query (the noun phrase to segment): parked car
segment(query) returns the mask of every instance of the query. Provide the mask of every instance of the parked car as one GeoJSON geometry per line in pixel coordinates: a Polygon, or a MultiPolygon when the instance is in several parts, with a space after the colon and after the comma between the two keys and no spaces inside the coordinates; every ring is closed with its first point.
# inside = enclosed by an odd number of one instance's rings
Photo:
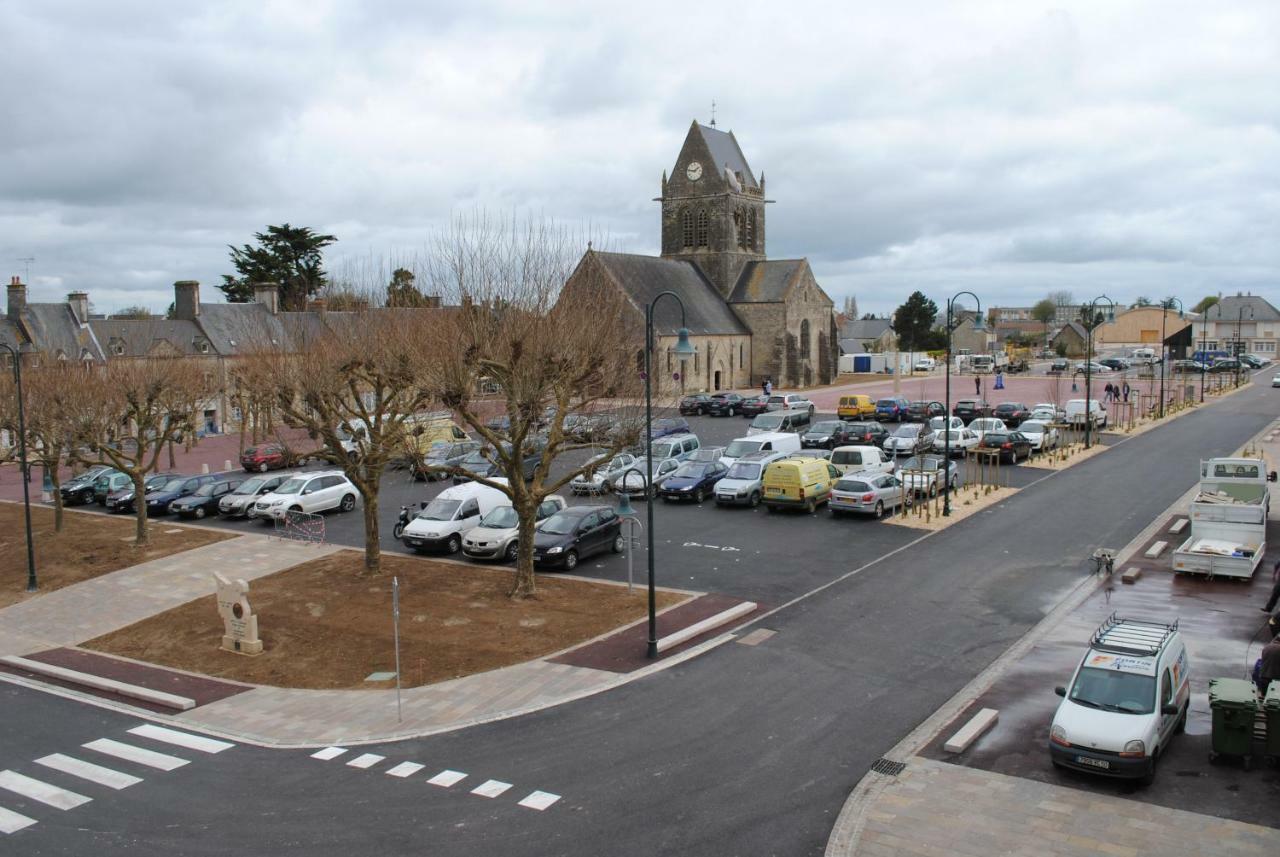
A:
{"type": "Polygon", "coordinates": [[[883,445],[883,440],[889,436],[889,430],[880,422],[863,422],[848,423],[849,443],[873,445],[879,447],[883,445]]]}
{"type": "Polygon", "coordinates": [[[929,450],[932,446],[934,434],[927,426],[919,423],[907,423],[899,426],[884,442],[883,447],[886,452],[894,456],[907,455],[914,455],[929,450]]]}
{"type": "Polygon", "coordinates": [[[770,412],[762,413],[753,420],[748,430],[748,435],[766,433],[797,433],[809,424],[809,415],[807,411],[793,411],[791,412],[770,412]]]}
{"type": "Polygon", "coordinates": [[[727,473],[727,468],[717,460],[712,462],[694,461],[687,461],[663,481],[659,489],[659,494],[665,502],[690,499],[699,504],[708,496],[713,495],[715,484],[727,473]]]}
{"type": "Polygon", "coordinates": [[[965,428],[964,422],[961,418],[953,416],[948,417],[938,416],[928,419],[928,426],[931,431],[940,432],[945,428],[955,431],[961,430],[965,428]]]}
{"type": "Polygon", "coordinates": [[[916,360],[913,366],[913,371],[919,371],[928,372],[936,368],[936,359],[928,357],[923,357],[916,360]]]}
{"type": "Polygon", "coordinates": [[[510,501],[506,493],[494,487],[472,482],[448,487],[425,505],[405,527],[401,535],[405,544],[416,552],[441,551],[452,554],[458,552],[467,533],[477,527],[483,517],[499,506],[508,505],[510,501]]]}
{"type": "Polygon", "coordinates": [[[991,416],[991,406],[983,400],[972,398],[965,398],[957,401],[952,411],[953,415],[959,417],[967,424],[974,420],[991,416]]]}
{"type": "Polygon", "coordinates": [[[666,437],[660,440],[655,440],[650,450],[650,457],[659,460],[670,458],[680,461],[689,460],[701,447],[699,438],[693,434],[680,434],[666,437]]]}
{"type": "Polygon", "coordinates": [[[62,502],[66,505],[87,504],[95,500],[94,483],[96,479],[118,471],[107,465],[94,465],[83,472],[62,483],[59,487],[62,502]]]}
{"type": "MultiPolygon", "coordinates": [[[[514,562],[518,552],[519,523],[517,513],[511,505],[501,505],[493,508],[481,517],[477,525],[465,533],[462,540],[462,551],[469,559],[501,559],[514,562]]],[[[535,515],[537,521],[541,522],[568,507],[565,499],[558,495],[550,495],[537,508],[535,515]]]]}
{"type": "Polygon", "coordinates": [[[625,547],[621,529],[621,520],[611,506],[579,506],[568,508],[548,518],[535,530],[534,561],[537,566],[562,568],[571,572],[581,559],[606,551],[621,553],[625,547]]]}
{"type": "Polygon", "coordinates": [[[1280,387],[1280,374],[1273,376],[1272,385],[1273,388],[1280,387]]]}
{"type": "Polygon", "coordinates": [[[1211,373],[1234,373],[1238,371],[1242,371],[1242,366],[1238,360],[1231,358],[1223,358],[1214,362],[1210,367],[1208,371],[1211,373]]]}
{"type": "Polygon", "coordinates": [[[930,418],[945,415],[945,408],[942,403],[934,401],[914,401],[909,403],[907,410],[907,419],[920,422],[927,422],[930,418]]]}
{"type": "Polygon", "coordinates": [[[811,513],[815,511],[817,506],[824,503],[829,499],[832,486],[842,473],[833,465],[822,459],[787,458],[770,464],[766,467],[763,478],[763,500],[770,513],[782,508],[802,508],[811,513]]]}
{"type": "Polygon", "coordinates": [[[333,509],[348,512],[355,508],[358,493],[355,487],[340,471],[319,471],[298,474],[285,481],[275,490],[259,498],[254,505],[254,517],[283,520],[290,511],[317,513],[333,509]]]}
{"type": "Polygon", "coordinates": [[[1250,354],[1243,354],[1238,359],[1239,361],[1250,368],[1255,369],[1262,368],[1263,364],[1259,358],[1250,354]]]}
{"type": "Polygon", "coordinates": [[[876,412],[876,403],[870,396],[863,394],[852,394],[839,397],[837,409],[837,416],[842,419],[851,420],[874,419],[876,412]]]}
{"type": "Polygon", "coordinates": [[[994,432],[1001,433],[1005,432],[1009,429],[1002,420],[992,417],[983,417],[985,418],[976,419],[969,423],[967,427],[981,438],[988,432],[994,432]]]}
{"type": "Polygon", "coordinates": [[[800,439],[795,433],[774,433],[759,433],[731,441],[725,449],[720,460],[726,467],[731,466],[734,460],[755,452],[775,452],[787,454],[801,450],[800,439]]]}
{"type": "Polygon", "coordinates": [[[802,394],[790,393],[792,394],[776,394],[770,395],[767,407],[768,411],[801,412],[807,413],[807,419],[811,419],[815,409],[814,403],[802,394]]]}
{"type": "Polygon", "coordinates": [[[1052,361],[1049,367],[1048,372],[1051,374],[1056,374],[1068,372],[1072,366],[1068,360],[1059,358],[1052,361]]]}
{"type": "Polygon", "coordinates": [[[738,413],[745,418],[753,418],[767,411],[768,407],[768,397],[763,395],[753,396],[742,400],[738,408],[738,413]]]}
{"type": "Polygon", "coordinates": [[[876,402],[875,418],[882,422],[888,421],[901,422],[905,419],[910,403],[904,398],[882,398],[876,402]]]}
{"type": "Polygon", "coordinates": [[[132,479],[127,473],[111,470],[101,474],[93,482],[93,499],[100,505],[105,506],[108,496],[118,491],[131,490],[133,485],[132,479]]]}
{"type": "Polygon", "coordinates": [[[293,464],[289,451],[281,444],[270,443],[257,445],[244,450],[240,457],[241,466],[248,472],[265,472],[275,469],[282,469],[293,464]]]}
{"type": "Polygon", "coordinates": [[[851,445],[838,447],[832,451],[830,461],[842,474],[847,475],[851,473],[866,471],[892,472],[894,468],[894,461],[881,449],[870,446],[851,445]]]}
{"type": "Polygon", "coordinates": [[[174,501],[192,494],[203,485],[214,482],[216,477],[210,474],[206,475],[184,477],[180,476],[169,480],[164,484],[146,492],[145,499],[147,507],[148,516],[158,516],[166,514],[170,511],[170,506],[174,501]]]}
{"type": "Polygon", "coordinates": [[[746,505],[754,508],[761,500],[763,488],[763,471],[767,465],[784,457],[783,453],[771,451],[764,451],[745,454],[733,461],[715,487],[715,500],[718,505],[746,505]]]}
{"type": "Polygon", "coordinates": [[[1012,464],[1030,457],[1032,449],[1032,443],[1028,437],[1017,431],[1009,431],[1004,433],[988,432],[982,438],[977,448],[981,450],[999,450],[998,460],[1012,464]]]}
{"type": "Polygon", "coordinates": [[[907,490],[919,495],[935,496],[949,481],[952,489],[959,487],[958,463],[938,455],[923,455],[910,458],[901,464],[896,474],[907,490]]]}
{"type": "Polygon", "coordinates": [[[650,458],[641,457],[634,462],[632,466],[611,481],[611,489],[616,493],[649,498],[656,497],[657,490],[665,479],[677,470],[683,462],[675,458],[650,458]]]}
{"type": "Polygon", "coordinates": [[[620,453],[611,457],[601,454],[590,460],[590,469],[575,476],[570,482],[570,490],[575,495],[594,495],[610,489],[611,481],[636,462],[636,457],[629,453],[620,453]]]}
{"type": "Polygon", "coordinates": [[[1110,374],[1114,371],[1108,366],[1096,361],[1090,362],[1081,361],[1076,363],[1073,369],[1073,374],[1085,374],[1087,369],[1089,374],[1110,374]]]}
{"type": "Polygon", "coordinates": [[[1252,353],[1245,355],[1259,363],[1257,364],[1261,367],[1268,365],[1272,362],[1272,359],[1263,355],[1252,353]]]}
{"type": "MultiPolygon", "coordinates": [[[[849,424],[839,420],[825,420],[812,424],[801,436],[801,447],[806,448],[814,448],[833,449],[838,446],[850,443],[853,439],[853,432],[850,431],[849,424]]],[[[862,433],[858,432],[859,440],[862,433]]]]}
{"type": "Polygon", "coordinates": [[[1004,372],[1011,374],[1025,373],[1030,371],[1030,364],[1024,358],[1012,359],[1004,368],[1004,372]]]}
{"type": "MultiPolygon", "coordinates": [[[[1071,399],[1066,403],[1065,412],[1065,421],[1074,426],[1084,426],[1086,401],[1082,399],[1071,399]]],[[[1106,428],[1108,424],[1108,414],[1101,401],[1091,397],[1088,401],[1088,408],[1092,424],[1096,428],[1106,428]]]]}
{"type": "Polygon", "coordinates": [[[833,487],[829,503],[829,508],[833,517],[839,517],[849,513],[869,514],[881,519],[887,511],[891,511],[903,505],[911,506],[911,492],[905,490],[898,476],[891,473],[855,473],[838,480],[833,487]]]}
{"type": "MultiPolygon", "coordinates": [[[[477,478],[492,478],[496,476],[504,476],[497,454],[490,449],[481,448],[465,457],[456,465],[458,469],[451,478],[455,485],[477,478]]],[[[532,479],[534,471],[541,461],[545,445],[540,437],[527,437],[522,446],[521,468],[525,481],[532,479]]],[[[502,444],[503,451],[509,454],[512,447],[505,440],[502,444]]]]}
{"type": "Polygon", "coordinates": [[[1117,358],[1113,357],[1100,359],[1098,363],[1105,366],[1114,371],[1124,371],[1131,368],[1131,364],[1123,358],[1117,358]]]}
{"type": "Polygon", "coordinates": [[[588,414],[567,414],[561,427],[565,437],[577,442],[588,443],[603,439],[607,436],[610,429],[616,422],[613,416],[608,414],[592,413],[588,414]]]}
{"type": "MultiPolygon", "coordinates": [[[[122,486],[108,493],[103,500],[103,504],[110,512],[123,513],[132,513],[135,508],[135,494],[132,480],[126,479],[122,486]]],[[[148,475],[144,480],[144,493],[148,493],[164,486],[172,480],[182,478],[180,474],[167,472],[148,475]]]]}
{"type": "Polygon", "coordinates": [[[812,449],[803,449],[797,452],[790,453],[786,458],[803,459],[815,459],[830,460],[832,454],[831,450],[810,448],[812,449]]]}
{"type": "Polygon", "coordinates": [[[1029,418],[1031,411],[1025,404],[1017,402],[1002,402],[995,407],[992,413],[993,417],[1000,419],[1010,428],[1015,428],[1024,420],[1029,418]]]}
{"type": "Polygon", "coordinates": [[[683,396],[679,403],[679,413],[683,415],[695,415],[700,416],[707,413],[711,403],[712,395],[705,393],[700,393],[683,396]]]}
{"type": "Polygon", "coordinates": [[[949,447],[951,456],[963,456],[971,449],[976,448],[981,439],[979,435],[970,428],[951,430],[945,433],[940,431],[935,434],[933,445],[933,450],[938,453],[945,453],[949,447]]]}
{"type": "Polygon", "coordinates": [[[1170,370],[1174,373],[1202,373],[1208,370],[1208,366],[1198,361],[1185,359],[1180,359],[1172,362],[1170,370]]]}
{"type": "Polygon", "coordinates": [[[732,417],[740,410],[745,399],[737,393],[718,393],[712,396],[704,411],[710,416],[725,416],[732,417]]]}
{"type": "Polygon", "coordinates": [[[469,440],[437,444],[429,449],[426,454],[414,467],[414,478],[429,481],[446,478],[450,475],[448,468],[459,466],[467,457],[480,450],[481,444],[477,441],[469,440]]]}
{"type": "Polygon", "coordinates": [[[273,491],[294,474],[275,474],[249,477],[230,492],[221,497],[218,504],[219,513],[225,517],[249,516],[258,498],[273,491]]]}
{"type": "Polygon", "coordinates": [[[1049,426],[1046,422],[1034,419],[1025,421],[1019,426],[1019,431],[1031,441],[1033,452],[1041,452],[1055,449],[1059,443],[1059,437],[1058,430],[1049,426]]]}
{"type": "Polygon", "coordinates": [[[215,515],[219,513],[221,499],[230,494],[245,481],[241,478],[234,478],[205,483],[190,494],[173,501],[169,506],[169,511],[185,518],[191,517],[201,519],[211,514],[215,515]]]}
{"type": "MultiPolygon", "coordinates": [[[[1065,418],[1065,410],[1055,404],[1045,402],[1043,403],[1037,403],[1032,406],[1032,412],[1035,416],[1037,413],[1049,415],[1047,421],[1052,422],[1062,422],[1065,418]]],[[[1033,417],[1039,419],[1043,419],[1046,417],[1040,416],[1033,417]]]]}
{"type": "Polygon", "coordinates": [[[487,420],[485,424],[487,428],[494,432],[505,434],[509,433],[511,425],[510,416],[504,415],[498,415],[487,420]]]}
{"type": "Polygon", "coordinates": [[[691,433],[692,429],[687,421],[681,417],[663,418],[652,420],[652,436],[654,440],[670,435],[691,433]]]}

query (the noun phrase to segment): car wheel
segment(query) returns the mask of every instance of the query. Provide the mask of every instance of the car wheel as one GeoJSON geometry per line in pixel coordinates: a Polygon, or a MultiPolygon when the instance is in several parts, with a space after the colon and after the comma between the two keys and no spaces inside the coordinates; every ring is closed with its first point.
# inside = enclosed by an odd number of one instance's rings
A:
{"type": "Polygon", "coordinates": [[[398,540],[402,538],[405,527],[404,523],[398,522],[393,527],[393,537],[398,540]]]}
{"type": "Polygon", "coordinates": [[[354,509],[356,501],[354,494],[345,494],[340,503],[340,510],[344,512],[348,512],[354,509]]]}
{"type": "Polygon", "coordinates": [[[295,504],[289,508],[289,511],[301,513],[303,510],[301,506],[295,504]]]}
{"type": "Polygon", "coordinates": [[[705,498],[705,494],[702,488],[698,488],[695,492],[693,498],[695,503],[699,504],[703,503],[705,498]]]}
{"type": "Polygon", "coordinates": [[[506,561],[513,562],[517,560],[519,547],[517,539],[509,543],[504,552],[504,558],[506,561]]]}
{"type": "Polygon", "coordinates": [[[194,511],[194,515],[196,519],[203,519],[206,515],[206,509],[202,506],[197,506],[194,511]]]}
{"type": "Polygon", "coordinates": [[[805,509],[807,513],[813,515],[816,511],[816,500],[811,498],[806,502],[805,509]]]}
{"type": "Polygon", "coordinates": [[[1185,733],[1189,706],[1189,702],[1188,705],[1184,706],[1181,714],[1175,726],[1175,734],[1181,734],[1185,733]]]}
{"type": "Polygon", "coordinates": [[[1157,771],[1159,758],[1159,750],[1157,748],[1152,757],[1150,769],[1139,780],[1140,785],[1144,787],[1148,787],[1152,785],[1155,779],[1157,771]]]}
{"type": "Polygon", "coordinates": [[[87,505],[95,499],[94,494],[92,490],[82,493],[81,502],[87,505]]]}
{"type": "Polygon", "coordinates": [[[625,545],[625,541],[623,536],[620,534],[615,537],[613,541],[612,548],[613,553],[618,554],[623,552],[625,545]]]}
{"type": "Polygon", "coordinates": [[[749,498],[749,505],[751,508],[755,508],[759,505],[760,501],[760,496],[759,492],[752,492],[749,498]]]}
{"type": "Polygon", "coordinates": [[[461,544],[460,537],[456,534],[450,536],[446,544],[446,551],[450,554],[455,554],[460,550],[461,544]]]}
{"type": "Polygon", "coordinates": [[[574,570],[578,563],[578,556],[576,552],[571,550],[565,554],[563,562],[565,570],[570,571],[574,570]]]}
{"type": "Polygon", "coordinates": [[[264,473],[268,471],[268,466],[266,462],[262,462],[258,468],[259,472],[264,473]]]}
{"type": "Polygon", "coordinates": [[[728,417],[732,417],[736,414],[734,408],[730,407],[727,412],[728,417]]]}
{"type": "Polygon", "coordinates": [[[929,487],[928,496],[931,498],[936,497],[938,488],[936,482],[931,482],[929,487]]]}
{"type": "Polygon", "coordinates": [[[882,501],[878,501],[875,507],[874,514],[875,519],[882,519],[884,516],[884,505],[882,501]]]}

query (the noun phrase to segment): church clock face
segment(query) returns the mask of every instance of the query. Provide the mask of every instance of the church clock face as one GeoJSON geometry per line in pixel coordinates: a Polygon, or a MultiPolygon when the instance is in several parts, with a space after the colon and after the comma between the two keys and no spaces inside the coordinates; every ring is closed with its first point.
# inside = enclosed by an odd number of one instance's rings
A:
{"type": "Polygon", "coordinates": [[[686,176],[691,181],[698,181],[701,177],[703,173],[702,165],[696,161],[691,161],[686,168],[686,176]]]}

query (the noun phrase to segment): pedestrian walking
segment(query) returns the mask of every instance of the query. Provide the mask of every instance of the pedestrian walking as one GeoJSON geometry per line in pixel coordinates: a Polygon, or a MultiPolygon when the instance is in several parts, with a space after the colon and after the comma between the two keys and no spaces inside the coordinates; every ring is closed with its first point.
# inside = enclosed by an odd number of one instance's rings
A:
{"type": "Polygon", "coordinates": [[[1131,389],[1130,385],[1126,380],[1123,385],[1123,399],[1126,404],[1129,400],[1131,389]]]}
{"type": "Polygon", "coordinates": [[[976,376],[974,380],[975,384],[975,395],[980,397],[981,393],[981,379],[976,376]]]}
{"type": "Polygon", "coordinates": [[[1259,608],[1264,612],[1271,613],[1280,600],[1280,560],[1278,559],[1273,568],[1273,587],[1265,607],[1259,608]]]}
{"type": "Polygon", "coordinates": [[[769,394],[769,384],[766,378],[762,383],[762,394],[767,397],[769,394]]]}
{"type": "Polygon", "coordinates": [[[773,387],[771,379],[766,379],[765,384],[765,396],[772,396],[773,387]]]}

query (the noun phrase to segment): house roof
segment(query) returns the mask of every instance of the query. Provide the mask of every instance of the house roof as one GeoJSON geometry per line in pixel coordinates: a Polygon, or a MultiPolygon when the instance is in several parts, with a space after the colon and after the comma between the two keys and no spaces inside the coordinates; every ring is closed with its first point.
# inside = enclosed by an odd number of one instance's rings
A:
{"type": "Polygon", "coordinates": [[[803,271],[806,263],[803,259],[785,260],[753,261],[745,265],[729,298],[729,303],[772,303],[785,301],[788,293],[803,271]]]}
{"type": "Polygon", "coordinates": [[[305,315],[309,313],[283,313],[279,316],[273,315],[264,303],[243,303],[211,304],[201,303],[195,324],[199,325],[217,352],[225,356],[243,354],[256,348],[291,347],[291,343],[281,318],[294,315],[305,315]]]}
{"type": "Polygon", "coordinates": [[[144,357],[155,353],[156,349],[168,347],[174,353],[186,356],[197,356],[215,353],[213,346],[195,322],[157,317],[148,319],[116,319],[90,320],[90,328],[111,357],[144,357]],[[114,344],[123,347],[123,353],[117,353],[113,348],[114,344]],[[197,343],[208,343],[203,350],[197,343]]]}
{"type": "Polygon", "coordinates": [[[756,188],[758,185],[732,132],[726,132],[698,123],[696,125],[715,163],[716,172],[721,172],[727,167],[736,173],[740,173],[742,186],[756,188]]]}
{"type": "Polygon", "coordinates": [[[880,319],[860,319],[847,321],[840,331],[840,338],[845,339],[869,340],[878,339],[891,329],[891,323],[889,319],[880,319]]]}
{"type": "Polygon", "coordinates": [[[1070,321],[1052,334],[1051,341],[1055,340],[1064,333],[1068,328],[1072,331],[1083,341],[1087,339],[1088,333],[1084,327],[1078,322],[1074,321],[1070,321]]]}
{"type": "MultiPolygon", "coordinates": [[[[624,292],[635,307],[641,312],[661,293],[668,290],[676,293],[684,304],[686,325],[692,335],[747,335],[749,331],[712,285],[692,262],[630,254],[588,251],[588,255],[596,260],[614,283],[624,292]]],[[[666,335],[673,335],[679,330],[681,318],[679,304],[665,300],[655,307],[655,329],[666,335]]]]}
{"type": "Polygon", "coordinates": [[[1223,297],[1206,311],[1204,315],[1207,322],[1235,323],[1239,318],[1242,309],[1244,313],[1243,321],[1273,322],[1280,320],[1280,312],[1261,296],[1247,295],[1236,295],[1223,297]],[[1252,310],[1252,319],[1249,317],[1252,310]]]}
{"type": "Polygon", "coordinates": [[[19,334],[10,320],[6,319],[4,338],[6,344],[15,345],[29,337],[30,344],[38,351],[52,357],[60,353],[70,360],[80,360],[86,351],[92,359],[99,361],[103,360],[103,353],[90,328],[81,326],[73,314],[70,306],[64,303],[29,303],[22,309],[21,322],[23,333],[19,334]]]}

